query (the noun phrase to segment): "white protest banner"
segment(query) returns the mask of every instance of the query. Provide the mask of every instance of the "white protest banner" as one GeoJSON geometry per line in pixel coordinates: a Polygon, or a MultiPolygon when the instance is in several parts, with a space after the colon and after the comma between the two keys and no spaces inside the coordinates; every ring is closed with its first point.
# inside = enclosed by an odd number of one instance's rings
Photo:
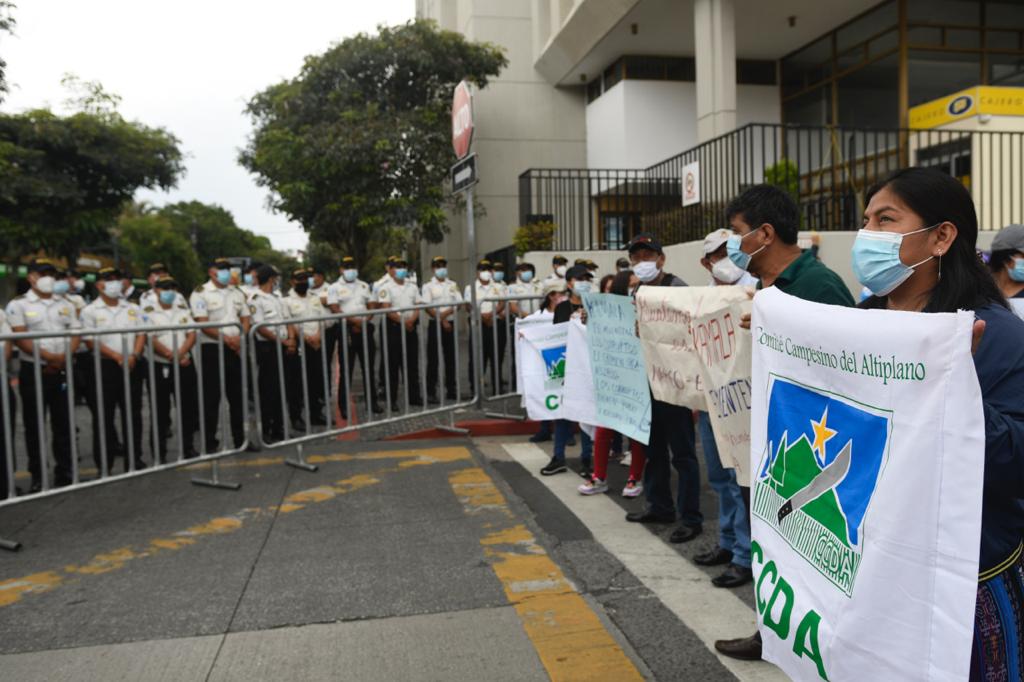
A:
{"type": "Polygon", "coordinates": [[[597,424],[614,430],[633,440],[648,444],[650,437],[651,410],[650,389],[639,341],[636,335],[636,316],[633,302],[629,297],[609,294],[585,294],[583,301],[587,313],[588,341],[596,403],[597,424]]]}
{"type": "Polygon", "coordinates": [[[752,490],[752,557],[756,602],[764,656],[796,680],[968,680],[978,575],[985,433],[980,391],[970,351],[974,313],[932,314],[846,308],[806,302],[769,287],[754,298],[751,451],[752,490]]]}
{"type": "MultiPolygon", "coordinates": [[[[513,341],[514,345],[515,358],[521,358],[524,351],[522,347],[524,340],[519,332],[523,329],[537,325],[551,325],[553,321],[553,314],[546,312],[541,312],[522,318],[517,318],[514,323],[514,337],[513,341]]],[[[525,408],[525,395],[523,395],[523,387],[522,366],[522,362],[515,362],[516,384],[516,389],[520,396],[520,405],[525,408]]]]}
{"type": "Polygon", "coordinates": [[[588,328],[577,318],[573,318],[569,323],[567,338],[565,372],[565,380],[563,394],[561,418],[589,425],[597,424],[596,416],[594,383],[588,347],[588,328]]]}
{"type": "Polygon", "coordinates": [[[702,383],[707,399],[707,409],[722,467],[735,469],[738,485],[749,486],[750,475],[751,373],[751,333],[739,327],[741,317],[751,312],[752,302],[747,298],[703,316],[694,318],[691,324],[693,341],[701,363],[702,383]]]}
{"type": "Polygon", "coordinates": [[[569,323],[532,325],[524,328],[520,332],[523,342],[520,347],[523,352],[519,359],[522,366],[523,391],[528,415],[533,420],[550,420],[562,418],[561,409],[565,371],[566,346],[569,323]]]}
{"type": "Polygon", "coordinates": [[[706,410],[706,401],[702,378],[701,362],[694,344],[691,331],[692,320],[749,298],[745,289],[737,286],[693,287],[661,287],[641,286],[636,293],[636,314],[638,319],[640,339],[653,398],[658,400],[699,410],[706,410]]]}

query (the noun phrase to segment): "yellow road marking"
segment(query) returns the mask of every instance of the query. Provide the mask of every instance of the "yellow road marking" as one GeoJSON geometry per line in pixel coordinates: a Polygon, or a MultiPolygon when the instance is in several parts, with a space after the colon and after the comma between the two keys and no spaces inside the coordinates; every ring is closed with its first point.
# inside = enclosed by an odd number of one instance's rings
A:
{"type": "Polygon", "coordinates": [[[39,572],[17,578],[0,581],[0,608],[17,602],[24,596],[49,591],[66,582],[86,576],[100,575],[123,568],[131,562],[189,547],[206,537],[232,533],[244,527],[246,521],[268,513],[289,513],[380,483],[384,475],[402,471],[411,466],[420,466],[471,459],[469,451],[462,446],[412,451],[385,451],[360,455],[321,455],[321,462],[329,461],[380,460],[397,459],[402,460],[398,465],[379,468],[368,474],[358,474],[324,485],[297,492],[287,496],[280,505],[245,508],[231,515],[214,518],[164,537],[153,538],[143,546],[117,548],[99,553],[82,565],[69,564],[56,571],[39,572]]]}
{"type": "Polygon", "coordinates": [[[642,680],[643,676],[607,630],[599,618],[525,526],[508,522],[513,516],[504,497],[487,474],[479,466],[452,472],[448,481],[468,515],[493,515],[494,521],[484,526],[494,529],[480,540],[492,569],[502,585],[551,680],[561,682],[603,679],[621,681],[642,680]]]}

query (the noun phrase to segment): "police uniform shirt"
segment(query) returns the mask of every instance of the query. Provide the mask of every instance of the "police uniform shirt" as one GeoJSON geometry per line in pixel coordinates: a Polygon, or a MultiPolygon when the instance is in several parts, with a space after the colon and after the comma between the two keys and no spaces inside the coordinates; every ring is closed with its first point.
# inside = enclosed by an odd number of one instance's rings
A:
{"type": "Polygon", "coordinates": [[[372,284],[371,289],[372,296],[375,297],[371,300],[376,301],[376,297],[379,290],[381,286],[387,282],[393,281],[389,273],[385,273],[382,277],[377,280],[372,284]]]}
{"type": "MultiPolygon", "coordinates": [[[[426,304],[433,304],[448,303],[457,304],[462,303],[463,299],[458,290],[457,284],[448,278],[441,282],[436,276],[422,286],[422,301],[426,304]]],[[[435,309],[439,313],[446,313],[451,310],[454,306],[447,306],[435,309]]]]}
{"type": "MultiPolygon", "coordinates": [[[[17,297],[8,303],[6,310],[7,321],[11,327],[25,327],[28,332],[59,332],[71,329],[79,329],[81,325],[72,304],[63,297],[53,296],[45,299],[38,296],[34,290],[30,289],[24,295],[17,297]]],[[[64,353],[69,339],[61,337],[37,339],[33,343],[38,343],[40,350],[56,353],[64,353]]],[[[23,360],[31,362],[34,354],[20,352],[20,356],[23,360]]]]}
{"type": "MultiPolygon", "coordinates": [[[[518,280],[509,286],[509,296],[533,296],[538,297],[542,295],[542,285],[534,279],[527,283],[518,280]]],[[[529,315],[538,310],[541,301],[537,299],[532,300],[524,300],[514,301],[517,305],[522,315],[529,315]]]]}
{"type": "Polygon", "coordinates": [[[558,274],[553,272],[544,278],[543,283],[544,284],[559,282],[565,282],[565,277],[557,275],[558,274]]]}
{"type": "MultiPolygon", "coordinates": [[[[492,281],[486,284],[480,282],[479,278],[474,280],[474,285],[467,285],[464,294],[465,301],[472,302],[470,286],[476,286],[477,302],[485,298],[497,298],[503,296],[502,290],[497,283],[492,281]]],[[[496,303],[488,301],[484,301],[479,303],[481,314],[491,313],[494,309],[496,303]]]]}
{"type": "MultiPolygon", "coordinates": [[[[258,289],[249,299],[249,306],[253,324],[268,323],[267,327],[279,339],[288,339],[288,326],[284,324],[273,324],[286,321],[290,318],[289,307],[286,303],[284,298],[258,289]]],[[[266,341],[265,337],[257,335],[257,341],[266,341]]]]}
{"type": "Polygon", "coordinates": [[[373,300],[373,293],[369,284],[358,279],[351,283],[340,279],[327,288],[327,306],[338,305],[341,313],[358,313],[368,311],[368,304],[373,300]]]}
{"type": "MultiPolygon", "coordinates": [[[[12,330],[11,327],[7,321],[7,318],[4,312],[0,309],[0,335],[11,334],[12,330]]],[[[4,357],[7,341],[0,340],[0,363],[6,362],[6,358],[4,357]]]]}
{"type": "MultiPolygon", "coordinates": [[[[181,302],[176,302],[168,308],[158,305],[156,307],[148,306],[142,308],[143,322],[149,326],[183,326],[195,324],[187,305],[179,294],[181,302]]],[[[180,349],[185,342],[188,332],[197,330],[185,330],[179,331],[166,330],[153,333],[153,340],[160,343],[170,350],[180,349]]],[[[170,364],[169,360],[156,353],[154,348],[153,358],[158,363],[170,364]]]]}
{"type": "MultiPolygon", "coordinates": [[[[95,330],[135,327],[143,325],[143,320],[141,309],[135,304],[122,299],[117,300],[116,306],[109,306],[101,298],[92,302],[82,311],[82,329],[95,330]]],[[[130,354],[134,353],[135,334],[131,333],[123,334],[102,334],[92,338],[93,342],[98,341],[101,346],[119,354],[130,354]]]]}
{"type": "MultiPolygon", "coordinates": [[[[309,293],[305,296],[299,296],[293,288],[284,299],[289,315],[292,319],[319,316],[323,316],[326,312],[319,297],[309,293]]],[[[301,322],[301,331],[304,336],[312,336],[318,333],[320,329],[318,322],[314,321],[301,322]]]]}
{"type": "MultiPolygon", "coordinates": [[[[505,297],[509,296],[509,286],[507,283],[494,281],[493,283],[497,288],[500,293],[497,295],[500,297],[505,297]]],[[[507,317],[509,312],[508,305],[507,301],[505,307],[500,317],[507,317]]]]}
{"type": "MultiPolygon", "coordinates": [[[[320,315],[330,315],[328,293],[330,285],[325,280],[324,284],[317,287],[310,287],[307,292],[307,296],[313,296],[319,299],[321,306],[321,310],[320,315]]],[[[336,324],[336,320],[331,320],[324,323],[325,327],[330,327],[336,324]]]]}
{"type": "MultiPolygon", "coordinates": [[[[248,306],[244,295],[241,290],[233,286],[218,287],[210,280],[195,289],[190,298],[192,313],[196,318],[207,318],[207,322],[234,323],[239,323],[242,318],[250,317],[248,306]]],[[[240,327],[228,326],[215,328],[225,336],[240,336],[240,327]]],[[[218,343],[217,339],[199,331],[200,343],[218,343]]]]}
{"type": "MultiPolygon", "coordinates": [[[[148,307],[156,308],[159,307],[159,299],[157,291],[152,288],[142,293],[139,299],[139,306],[144,309],[148,307]]],[[[188,307],[188,302],[180,292],[176,291],[176,296],[173,305],[176,307],[180,305],[188,307]]]]}
{"type": "MultiPolygon", "coordinates": [[[[400,308],[420,304],[422,300],[418,287],[407,280],[400,284],[390,277],[377,289],[376,302],[394,308],[400,308]]],[[[402,313],[402,319],[409,319],[417,316],[420,312],[414,310],[402,313]]]]}
{"type": "Polygon", "coordinates": [[[66,293],[62,297],[71,303],[76,313],[80,315],[81,311],[87,306],[85,299],[80,295],[76,293],[66,293]]]}

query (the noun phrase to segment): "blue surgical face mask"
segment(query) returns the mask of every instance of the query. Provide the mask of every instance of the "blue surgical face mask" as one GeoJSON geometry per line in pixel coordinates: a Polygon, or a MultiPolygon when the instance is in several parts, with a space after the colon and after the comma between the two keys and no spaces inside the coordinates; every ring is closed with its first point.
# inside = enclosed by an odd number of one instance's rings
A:
{"type": "Polygon", "coordinates": [[[521,282],[525,283],[529,283],[533,278],[534,272],[527,270],[520,272],[519,278],[521,282]]]}
{"type": "Polygon", "coordinates": [[[444,279],[447,277],[448,272],[446,267],[435,268],[435,275],[439,280],[444,279]]]}
{"type": "Polygon", "coordinates": [[[908,279],[914,272],[915,268],[932,259],[933,255],[913,265],[905,265],[900,258],[900,250],[903,239],[907,236],[931,230],[942,223],[937,224],[907,233],[887,232],[861,229],[856,236],[851,255],[852,269],[858,281],[876,296],[886,296],[908,279]]]}
{"type": "Polygon", "coordinates": [[[1024,283],[1024,258],[1014,258],[1014,265],[1008,272],[1011,279],[1016,282],[1024,283]]]}
{"type": "Polygon", "coordinates": [[[504,279],[504,271],[497,270],[495,271],[494,272],[494,280],[497,282],[502,282],[504,279]]]}
{"type": "Polygon", "coordinates": [[[585,280],[575,281],[573,285],[573,290],[578,296],[582,296],[584,294],[590,293],[592,289],[592,283],[585,280]]]}
{"type": "Polygon", "coordinates": [[[55,282],[53,289],[53,293],[56,295],[63,295],[67,293],[70,289],[70,285],[67,281],[62,279],[55,282]]]}
{"type": "Polygon", "coordinates": [[[227,285],[230,281],[231,274],[229,269],[221,269],[217,270],[216,277],[218,282],[223,285],[227,285]]]}
{"type": "Polygon", "coordinates": [[[315,288],[315,284],[314,279],[313,277],[309,277],[308,279],[307,277],[307,286],[310,288],[315,288]]]}
{"type": "Polygon", "coordinates": [[[243,280],[245,284],[251,286],[253,283],[253,275],[249,273],[245,273],[243,277],[243,280]]]}
{"type": "Polygon", "coordinates": [[[171,305],[175,302],[176,296],[176,292],[173,290],[161,290],[159,293],[159,299],[162,304],[167,305],[171,305]]]}
{"type": "Polygon", "coordinates": [[[727,242],[727,253],[730,260],[743,271],[747,271],[749,267],[752,257],[764,249],[766,245],[750,254],[742,251],[741,246],[743,240],[758,230],[754,230],[744,235],[731,234],[727,242]]]}
{"type": "Polygon", "coordinates": [[[395,278],[400,280],[405,278],[407,275],[407,268],[396,268],[395,273],[395,278]]]}
{"type": "Polygon", "coordinates": [[[354,269],[347,269],[343,271],[343,277],[346,282],[354,282],[357,278],[358,274],[358,270],[354,269]]]}

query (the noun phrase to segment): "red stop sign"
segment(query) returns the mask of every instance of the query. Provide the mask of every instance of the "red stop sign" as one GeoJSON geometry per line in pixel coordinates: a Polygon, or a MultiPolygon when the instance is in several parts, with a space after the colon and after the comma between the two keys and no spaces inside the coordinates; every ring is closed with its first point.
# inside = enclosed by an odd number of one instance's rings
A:
{"type": "Polygon", "coordinates": [[[456,87],[454,92],[451,115],[452,121],[452,141],[454,150],[458,160],[466,157],[470,152],[474,128],[472,106],[472,97],[469,85],[466,81],[461,81],[456,87]]]}

